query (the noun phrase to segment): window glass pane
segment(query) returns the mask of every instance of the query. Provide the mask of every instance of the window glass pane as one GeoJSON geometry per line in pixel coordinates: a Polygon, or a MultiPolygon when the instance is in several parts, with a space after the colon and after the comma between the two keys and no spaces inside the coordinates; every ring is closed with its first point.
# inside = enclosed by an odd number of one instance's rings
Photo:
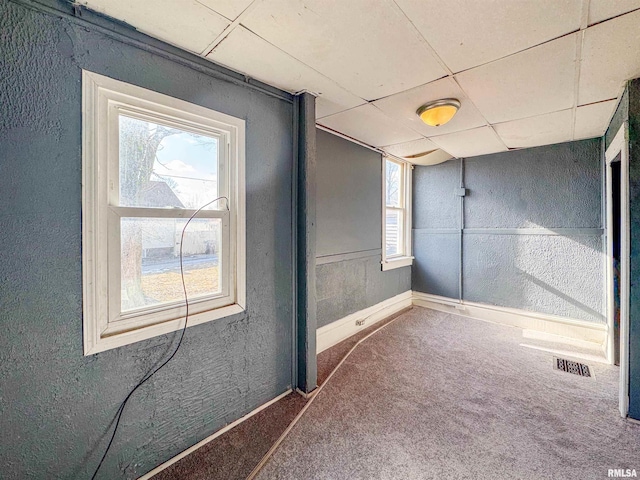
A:
{"type": "MultiPolygon", "coordinates": [[[[123,311],[184,300],[180,271],[179,252],[181,234],[187,219],[129,218],[121,218],[121,307],[123,311]]],[[[220,259],[221,243],[221,219],[195,219],[190,222],[185,233],[183,248],[183,261],[187,294],[189,298],[220,294],[222,290],[222,284],[220,259]]]]}
{"type": "Polygon", "coordinates": [[[400,165],[392,161],[386,160],[386,184],[385,188],[386,192],[386,206],[394,206],[401,207],[400,201],[401,171],[400,165]]]}
{"type": "Polygon", "coordinates": [[[385,229],[386,237],[385,241],[386,255],[387,257],[405,254],[402,247],[403,243],[403,238],[402,215],[402,211],[398,210],[386,209],[386,218],[385,229]]]}
{"type": "MultiPolygon", "coordinates": [[[[119,152],[120,206],[143,207],[196,209],[216,198],[218,194],[218,139],[142,120],[119,115],[119,152]]],[[[217,202],[206,208],[211,209],[224,209],[224,202],[217,202]]]]}

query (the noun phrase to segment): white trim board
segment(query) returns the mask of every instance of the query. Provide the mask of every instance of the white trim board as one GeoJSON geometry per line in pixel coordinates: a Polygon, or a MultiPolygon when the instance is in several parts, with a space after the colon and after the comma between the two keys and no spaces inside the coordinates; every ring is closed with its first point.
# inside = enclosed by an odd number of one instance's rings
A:
{"type": "Polygon", "coordinates": [[[275,398],[258,407],[244,416],[220,429],[211,435],[180,453],[152,470],[146,474],[138,478],[138,480],[148,480],[173,464],[192,453],[201,447],[223,434],[232,429],[241,423],[268,407],[290,394],[293,390],[289,389],[275,398]]]}
{"type": "Polygon", "coordinates": [[[412,306],[412,291],[407,291],[372,306],[359,311],[317,329],[317,352],[318,354],[348,338],[358,332],[404,309],[412,306]]]}
{"type": "Polygon", "coordinates": [[[629,193],[629,158],[628,121],[624,121],[620,127],[609,147],[605,152],[606,204],[606,227],[607,249],[606,254],[607,304],[608,338],[606,344],[606,353],[610,363],[614,363],[614,315],[615,311],[613,294],[614,288],[613,257],[613,181],[611,173],[611,164],[619,153],[621,160],[620,187],[621,205],[620,220],[621,224],[620,253],[621,264],[620,273],[620,366],[619,393],[619,410],[622,417],[627,418],[629,403],[629,326],[630,284],[630,246],[629,193]]]}
{"type": "Polygon", "coordinates": [[[606,324],[601,324],[547,314],[459,300],[445,297],[417,292],[413,292],[413,305],[500,324],[507,325],[567,338],[572,343],[579,342],[583,345],[589,345],[600,350],[604,348],[607,328],[606,324]]]}
{"type": "Polygon", "coordinates": [[[533,332],[564,339],[564,343],[604,352],[607,329],[607,325],[542,313],[465,301],[420,292],[408,291],[377,304],[349,315],[317,329],[317,350],[318,354],[370,326],[410,306],[417,306],[499,324],[512,326],[533,332]]]}

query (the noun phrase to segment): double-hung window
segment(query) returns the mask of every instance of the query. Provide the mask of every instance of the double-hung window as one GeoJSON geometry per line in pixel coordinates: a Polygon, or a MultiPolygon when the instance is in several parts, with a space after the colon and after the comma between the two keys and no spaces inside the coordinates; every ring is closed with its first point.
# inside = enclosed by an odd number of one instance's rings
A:
{"type": "Polygon", "coordinates": [[[83,75],[83,316],[85,356],[183,328],[186,311],[183,278],[189,306],[188,326],[242,312],[245,308],[245,276],[244,121],[206,108],[86,71],[83,75]]]}
{"type": "Polygon", "coordinates": [[[383,176],[383,252],[382,269],[386,270],[411,265],[413,258],[411,252],[411,164],[395,160],[387,157],[384,161],[383,176]]]}

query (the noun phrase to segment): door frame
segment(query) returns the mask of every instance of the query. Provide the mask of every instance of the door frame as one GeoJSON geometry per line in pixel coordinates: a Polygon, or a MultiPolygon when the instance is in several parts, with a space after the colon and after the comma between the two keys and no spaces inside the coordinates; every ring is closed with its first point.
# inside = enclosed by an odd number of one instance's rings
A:
{"type": "Polygon", "coordinates": [[[607,329],[605,349],[608,362],[614,364],[614,323],[615,305],[613,295],[613,207],[611,199],[613,192],[613,181],[611,171],[611,163],[619,154],[621,158],[620,191],[621,198],[620,259],[620,368],[619,393],[619,410],[622,417],[627,418],[629,403],[629,305],[630,283],[629,279],[630,245],[629,210],[629,159],[628,122],[624,121],[610,145],[606,150],[605,156],[606,196],[606,247],[607,329]]]}

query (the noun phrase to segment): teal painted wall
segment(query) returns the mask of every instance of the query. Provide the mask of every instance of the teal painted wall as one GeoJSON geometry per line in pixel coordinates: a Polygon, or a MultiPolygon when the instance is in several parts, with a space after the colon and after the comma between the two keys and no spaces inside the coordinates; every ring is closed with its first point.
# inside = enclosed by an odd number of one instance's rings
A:
{"type": "Polygon", "coordinates": [[[601,211],[602,178],[600,139],[593,139],[481,156],[462,160],[452,160],[436,166],[418,167],[414,170],[413,226],[415,263],[413,269],[412,289],[417,291],[489,304],[557,315],[599,323],[605,323],[604,283],[602,258],[603,238],[601,211]],[[462,181],[468,190],[463,202],[453,191],[462,181]]]}
{"type": "Polygon", "coordinates": [[[103,26],[125,32],[142,42],[136,48],[91,25],[63,15],[51,15],[4,0],[0,2],[0,298],[0,476],[4,479],[89,479],[106,445],[107,429],[122,399],[150,368],[170,350],[176,335],[167,335],[87,357],[82,352],[81,195],[81,72],[83,68],[229,114],[246,120],[247,258],[247,313],[188,328],[181,350],[172,361],[138,391],[126,409],[116,440],[98,478],[105,479],[134,479],[288,389],[292,382],[292,233],[293,109],[291,97],[281,92],[280,98],[243,85],[220,70],[190,67],[146,46],[175,51],[124,26],[98,19],[103,26]]]}
{"type": "Polygon", "coordinates": [[[629,402],[629,416],[636,419],[640,420],[640,79],[635,79],[627,85],[628,103],[629,141],[629,180],[630,224],[630,280],[629,331],[630,340],[629,357],[629,402]]]}
{"type": "Polygon", "coordinates": [[[320,327],[411,289],[411,266],[382,272],[381,269],[382,225],[382,158],[380,154],[329,133],[317,130],[317,256],[316,260],[317,326],[320,327]]]}

